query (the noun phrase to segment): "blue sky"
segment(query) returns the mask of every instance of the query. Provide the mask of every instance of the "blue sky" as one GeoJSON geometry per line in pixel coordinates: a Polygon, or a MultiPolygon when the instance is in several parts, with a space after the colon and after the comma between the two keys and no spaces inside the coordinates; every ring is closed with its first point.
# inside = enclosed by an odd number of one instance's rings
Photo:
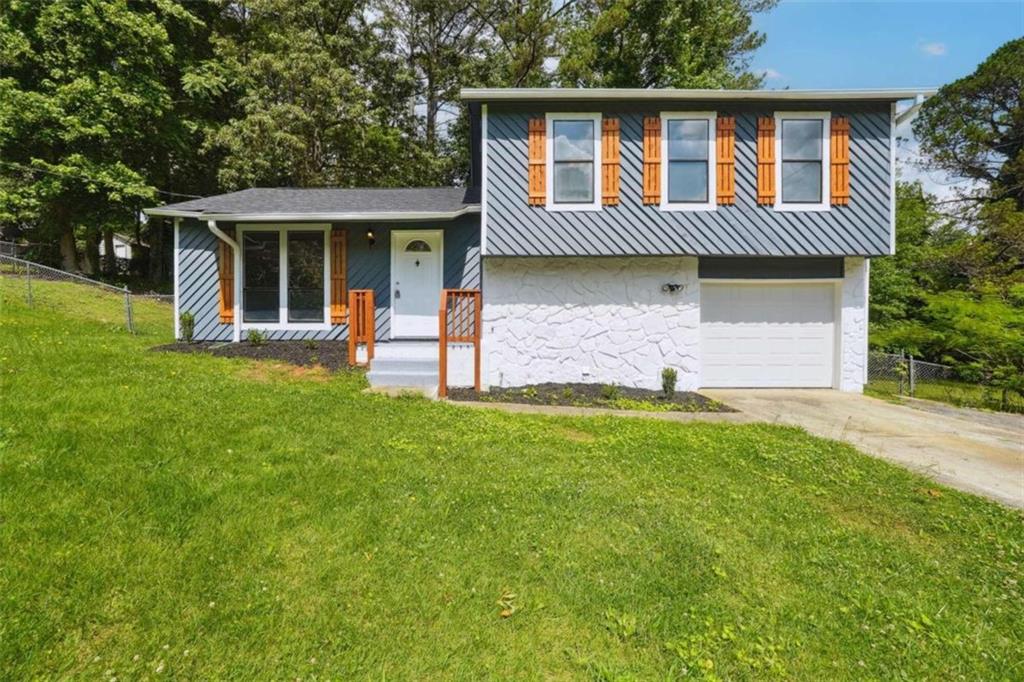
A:
{"type": "Polygon", "coordinates": [[[751,64],[752,70],[768,73],[764,88],[860,88],[938,86],[971,73],[980,62],[999,46],[1011,39],[1024,36],[1024,0],[900,2],[869,1],[784,0],[772,10],[755,16],[755,28],[766,34],[767,41],[755,54],[751,64]]]}

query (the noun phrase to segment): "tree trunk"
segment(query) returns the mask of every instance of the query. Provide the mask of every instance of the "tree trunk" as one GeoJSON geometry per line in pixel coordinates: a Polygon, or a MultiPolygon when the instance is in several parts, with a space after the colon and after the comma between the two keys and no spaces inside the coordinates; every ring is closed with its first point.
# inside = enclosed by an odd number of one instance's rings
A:
{"type": "Polygon", "coordinates": [[[116,273],[116,255],[113,238],[113,230],[108,228],[103,230],[103,246],[104,254],[102,258],[102,270],[105,275],[112,276],[116,273]]]}
{"type": "Polygon", "coordinates": [[[61,223],[59,230],[59,245],[61,256],[61,268],[66,271],[71,272],[75,272],[79,271],[78,258],[77,250],[73,227],[68,219],[61,215],[58,219],[61,223]]]}
{"type": "Polygon", "coordinates": [[[100,266],[99,247],[99,235],[96,230],[89,229],[86,233],[83,263],[83,269],[85,273],[94,276],[99,274],[101,270],[100,266]]]}
{"type": "Polygon", "coordinates": [[[149,230],[148,239],[150,248],[148,252],[148,277],[151,282],[162,283],[166,278],[167,273],[165,263],[166,239],[165,241],[166,220],[159,218],[152,218],[148,226],[149,230]]]}

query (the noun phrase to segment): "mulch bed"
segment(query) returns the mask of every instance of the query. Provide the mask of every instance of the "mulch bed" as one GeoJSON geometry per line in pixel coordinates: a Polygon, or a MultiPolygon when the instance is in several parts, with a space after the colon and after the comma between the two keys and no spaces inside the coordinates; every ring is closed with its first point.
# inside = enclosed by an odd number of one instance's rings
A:
{"type": "Polygon", "coordinates": [[[656,411],[715,412],[736,412],[731,408],[696,392],[676,391],[672,399],[666,399],[660,391],[602,384],[564,383],[544,383],[535,385],[501,388],[492,387],[488,392],[477,392],[469,388],[448,388],[449,399],[457,401],[498,402],[521,404],[611,408],[616,409],[635,409],[656,411]]]}
{"type": "Polygon", "coordinates": [[[207,342],[187,343],[174,343],[154,347],[152,351],[163,352],[206,353],[216,356],[278,361],[304,367],[321,366],[331,371],[347,369],[347,343],[342,341],[300,341],[269,341],[261,345],[255,345],[248,342],[234,343],[207,342]]]}

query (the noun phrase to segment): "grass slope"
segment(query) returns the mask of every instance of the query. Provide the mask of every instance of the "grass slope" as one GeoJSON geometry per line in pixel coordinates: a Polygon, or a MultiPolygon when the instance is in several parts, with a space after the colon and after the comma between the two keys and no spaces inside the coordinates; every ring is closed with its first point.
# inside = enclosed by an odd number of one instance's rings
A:
{"type": "Polygon", "coordinates": [[[147,352],[148,346],[168,341],[168,308],[139,302],[140,336],[130,337],[117,328],[117,303],[82,298],[79,288],[39,283],[36,308],[26,309],[14,284],[0,278],[0,664],[4,677],[343,678],[725,678],[1020,679],[1024,672],[1024,602],[1021,585],[1024,527],[1020,514],[934,484],[846,446],[773,425],[676,424],[645,420],[547,418],[462,409],[432,402],[363,395],[361,378],[221,358],[147,352]]]}

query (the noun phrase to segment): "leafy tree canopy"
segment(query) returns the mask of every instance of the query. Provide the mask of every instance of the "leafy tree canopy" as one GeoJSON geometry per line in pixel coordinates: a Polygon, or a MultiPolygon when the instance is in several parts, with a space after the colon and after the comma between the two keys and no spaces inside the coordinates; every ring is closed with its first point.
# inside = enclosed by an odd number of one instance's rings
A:
{"type": "Polygon", "coordinates": [[[983,200],[1013,199],[1018,210],[1024,210],[1024,37],[1005,44],[988,57],[972,74],[940,88],[937,94],[926,101],[912,126],[932,167],[981,183],[983,200]]]}
{"type": "Polygon", "coordinates": [[[772,8],[778,0],[579,0],[571,9],[570,27],[565,38],[565,52],[559,63],[558,78],[563,86],[599,87],[753,88],[761,84],[762,76],[747,71],[751,53],[764,42],[765,36],[751,29],[752,14],[772,8]]]}

